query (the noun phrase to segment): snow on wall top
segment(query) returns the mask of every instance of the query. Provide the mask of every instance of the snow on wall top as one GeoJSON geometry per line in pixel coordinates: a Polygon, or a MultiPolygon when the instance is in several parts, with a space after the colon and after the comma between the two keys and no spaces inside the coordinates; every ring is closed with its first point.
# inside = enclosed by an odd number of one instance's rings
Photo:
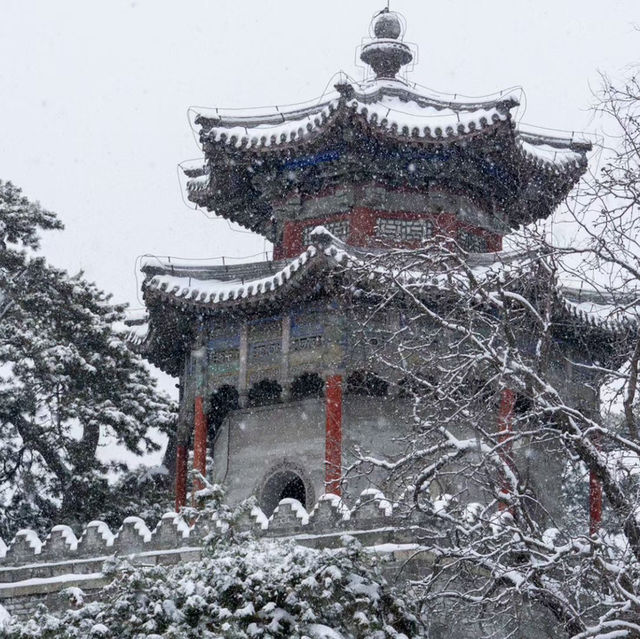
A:
{"type": "MultiPolygon", "coordinates": [[[[88,558],[103,558],[114,554],[123,555],[197,547],[216,525],[216,519],[203,515],[191,525],[177,513],[171,512],[164,515],[152,533],[140,517],[127,517],[115,536],[104,522],[92,521],[85,528],[80,537],[80,541],[58,546],[49,553],[40,551],[46,547],[33,530],[20,530],[10,545],[6,557],[0,558],[0,594],[3,582],[14,582],[16,566],[59,565],[75,560],[84,560],[88,558]]],[[[362,517],[364,504],[373,504],[374,508],[369,515],[391,519],[397,512],[381,492],[364,491],[351,510],[338,496],[324,495],[309,512],[298,500],[283,498],[269,519],[257,505],[252,506],[249,518],[236,524],[260,534],[273,534],[277,536],[303,530],[319,532],[336,532],[335,525],[344,525],[346,529],[367,529],[366,517],[362,517]]],[[[46,539],[50,540],[55,533],[62,533],[73,542],[77,539],[69,526],[56,526],[46,539]]],[[[400,526],[405,520],[406,512],[395,522],[400,526]]]]}

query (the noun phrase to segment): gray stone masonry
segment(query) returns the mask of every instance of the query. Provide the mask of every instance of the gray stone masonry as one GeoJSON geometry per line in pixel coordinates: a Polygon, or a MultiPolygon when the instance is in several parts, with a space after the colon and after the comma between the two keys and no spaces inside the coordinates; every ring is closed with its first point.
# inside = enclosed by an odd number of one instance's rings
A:
{"type": "MultiPolygon", "coordinates": [[[[31,530],[19,530],[0,562],[0,603],[10,614],[23,619],[34,614],[40,604],[45,604],[49,610],[57,611],[78,605],[75,589],[81,588],[85,602],[99,599],[104,588],[111,580],[112,570],[106,570],[121,558],[135,565],[165,565],[200,559],[204,537],[210,534],[224,535],[228,530],[228,523],[203,514],[191,526],[177,513],[166,513],[152,532],[139,517],[127,517],[114,536],[105,523],[94,520],[87,525],[78,540],[69,526],[55,526],[44,542],[31,530]]],[[[361,494],[351,509],[336,495],[322,495],[310,513],[295,499],[283,499],[268,519],[257,505],[243,511],[234,523],[234,529],[269,538],[290,538],[310,547],[339,547],[343,534],[349,534],[374,551],[390,555],[393,561],[388,566],[402,566],[418,546],[425,542],[423,526],[429,522],[422,516],[406,517],[395,511],[392,504],[379,491],[368,489],[361,494]]]]}

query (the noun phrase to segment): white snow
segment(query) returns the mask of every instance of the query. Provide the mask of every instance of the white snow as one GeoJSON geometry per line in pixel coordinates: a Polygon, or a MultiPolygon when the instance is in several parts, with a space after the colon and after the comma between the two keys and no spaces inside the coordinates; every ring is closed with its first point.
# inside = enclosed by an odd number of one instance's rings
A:
{"type": "Polygon", "coordinates": [[[155,275],[148,283],[149,287],[159,289],[177,297],[186,298],[201,302],[216,303],[253,297],[276,289],[290,279],[294,273],[312,257],[316,255],[316,247],[310,247],[297,258],[293,260],[283,269],[268,277],[243,282],[239,280],[230,281],[214,280],[215,279],[201,280],[193,278],[167,275],[155,275]]]}
{"type": "Polygon", "coordinates": [[[550,164],[560,165],[578,162],[582,159],[582,154],[569,148],[555,147],[551,145],[542,143],[536,144],[517,138],[520,146],[524,153],[528,155],[550,164]]]}
{"type": "Polygon", "coordinates": [[[1,605],[0,606],[0,630],[3,630],[9,623],[11,619],[11,616],[7,610],[1,605]]]}
{"type": "Polygon", "coordinates": [[[390,553],[397,552],[416,551],[423,547],[416,543],[407,543],[403,544],[397,543],[384,543],[365,547],[364,548],[365,552],[378,553],[390,553]]]}
{"type": "Polygon", "coordinates": [[[382,95],[377,102],[369,103],[364,103],[354,100],[348,104],[360,114],[365,116],[370,123],[385,129],[396,129],[400,132],[412,133],[420,137],[449,137],[471,132],[507,119],[507,112],[501,112],[493,106],[474,110],[461,110],[450,108],[438,108],[434,106],[422,106],[415,101],[404,101],[396,96],[382,95]]]}
{"type": "Polygon", "coordinates": [[[341,516],[343,521],[349,520],[351,516],[351,512],[340,496],[333,493],[326,493],[321,495],[313,509],[311,514],[313,515],[317,510],[321,502],[327,502],[331,504],[331,507],[335,509],[341,516]]]}
{"type": "Polygon", "coordinates": [[[92,626],[90,632],[91,636],[104,637],[109,635],[109,631],[107,627],[103,624],[99,623],[92,626]]]}
{"type": "Polygon", "coordinates": [[[560,537],[560,531],[556,528],[551,527],[545,530],[542,536],[542,541],[549,546],[553,548],[556,544],[556,542],[560,537]]]}
{"type": "Polygon", "coordinates": [[[381,514],[389,518],[392,514],[392,504],[387,500],[385,496],[380,490],[373,488],[367,488],[361,492],[360,496],[355,505],[354,510],[355,511],[365,503],[374,502],[378,509],[382,510],[381,514]]]}
{"type": "Polygon", "coordinates": [[[189,526],[179,514],[175,512],[167,512],[162,516],[160,521],[154,530],[154,534],[156,534],[162,523],[167,521],[174,525],[183,538],[187,538],[189,536],[190,530],[189,526]]]}
{"type": "Polygon", "coordinates": [[[0,582],[0,590],[4,590],[9,589],[28,586],[34,586],[61,583],[72,581],[86,581],[103,578],[104,574],[100,571],[95,573],[71,573],[59,575],[53,577],[39,578],[32,578],[20,581],[10,582],[0,582]]]}
{"type": "Polygon", "coordinates": [[[309,634],[312,639],[344,639],[343,635],[334,630],[327,626],[322,624],[310,624],[306,630],[309,634]]]}
{"type": "Polygon", "coordinates": [[[433,501],[433,509],[434,513],[442,513],[446,512],[453,498],[451,494],[443,494],[433,501]]]}
{"type": "Polygon", "coordinates": [[[67,596],[74,606],[80,606],[84,604],[84,600],[85,596],[84,592],[79,587],[75,586],[71,586],[61,591],[61,594],[67,596]]]}
{"type": "Polygon", "coordinates": [[[281,500],[271,516],[272,521],[280,507],[288,505],[302,525],[308,524],[309,519],[309,515],[303,505],[298,500],[291,498],[286,498],[281,500]]]}
{"type": "Polygon", "coordinates": [[[41,550],[42,544],[36,532],[30,529],[22,529],[17,532],[15,537],[10,547],[14,545],[19,539],[24,539],[29,546],[34,550],[34,554],[40,554],[41,550]]]}
{"type": "Polygon", "coordinates": [[[280,122],[269,121],[269,116],[264,117],[267,121],[251,127],[240,126],[222,127],[215,127],[211,129],[210,136],[213,140],[224,141],[228,144],[234,143],[237,148],[245,144],[268,146],[281,144],[288,141],[303,137],[321,127],[329,118],[336,108],[339,100],[333,100],[324,105],[316,111],[294,119],[286,119],[286,115],[280,115],[280,122]]]}
{"type": "Polygon", "coordinates": [[[250,511],[250,515],[256,522],[262,530],[268,529],[269,521],[262,509],[257,506],[253,506],[250,511]]]}

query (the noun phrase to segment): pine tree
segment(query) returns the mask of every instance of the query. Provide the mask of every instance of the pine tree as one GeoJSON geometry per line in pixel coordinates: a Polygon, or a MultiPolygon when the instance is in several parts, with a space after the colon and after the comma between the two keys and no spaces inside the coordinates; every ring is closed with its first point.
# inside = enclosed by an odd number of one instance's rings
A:
{"type": "Polygon", "coordinates": [[[135,453],[157,446],[148,435],[151,428],[170,429],[174,419],[174,404],[155,389],[156,384],[141,359],[130,350],[116,326],[124,319],[125,305],[112,303],[110,297],[81,275],[72,276],[48,264],[38,253],[40,231],[63,228],[56,216],[26,199],[12,183],[0,183],[0,340],[0,535],[7,537],[23,525],[44,530],[56,520],[70,522],[101,516],[109,519],[109,507],[113,504],[106,475],[109,469],[96,458],[98,447],[107,435],[135,453]]]}

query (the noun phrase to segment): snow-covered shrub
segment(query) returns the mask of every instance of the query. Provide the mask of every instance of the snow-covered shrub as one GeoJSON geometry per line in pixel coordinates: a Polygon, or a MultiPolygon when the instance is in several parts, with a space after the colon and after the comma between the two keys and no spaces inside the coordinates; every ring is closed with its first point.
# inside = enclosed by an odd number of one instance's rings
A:
{"type": "Polygon", "coordinates": [[[58,616],[43,614],[25,624],[14,623],[7,631],[9,639],[66,639],[97,636],[124,639],[194,638],[203,639],[270,639],[339,639],[358,638],[379,639],[406,639],[426,636],[418,618],[415,604],[394,591],[384,580],[370,558],[360,552],[359,543],[350,540],[340,549],[314,550],[281,540],[248,540],[241,542],[225,542],[218,538],[201,560],[170,567],[140,567],[119,572],[114,582],[105,590],[102,602],[89,604],[58,616]]]}

